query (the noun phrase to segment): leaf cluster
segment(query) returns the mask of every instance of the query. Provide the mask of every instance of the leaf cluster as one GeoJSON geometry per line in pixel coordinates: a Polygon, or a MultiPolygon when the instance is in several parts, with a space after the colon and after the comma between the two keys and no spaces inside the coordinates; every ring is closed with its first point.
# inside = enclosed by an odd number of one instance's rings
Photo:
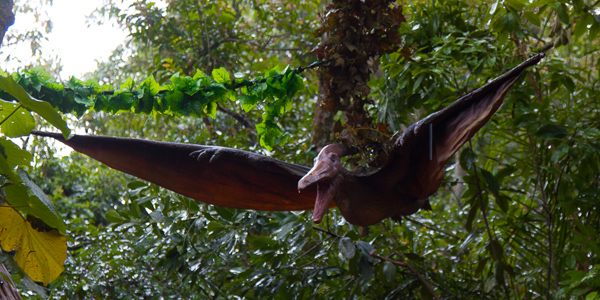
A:
{"type": "Polygon", "coordinates": [[[335,114],[339,111],[343,112],[344,116],[343,120],[339,120],[334,129],[334,134],[345,143],[358,146],[362,149],[379,147],[387,140],[389,132],[385,130],[385,126],[378,126],[373,122],[372,113],[368,111],[367,106],[373,104],[372,99],[368,98],[371,89],[367,84],[371,77],[378,69],[378,60],[382,54],[394,52],[401,47],[402,41],[399,29],[402,23],[406,22],[400,6],[391,1],[334,1],[326,7],[328,11],[324,19],[322,27],[317,30],[316,34],[322,38],[322,42],[312,52],[320,59],[328,62],[322,71],[324,87],[328,92],[322,103],[322,110],[335,114]]]}

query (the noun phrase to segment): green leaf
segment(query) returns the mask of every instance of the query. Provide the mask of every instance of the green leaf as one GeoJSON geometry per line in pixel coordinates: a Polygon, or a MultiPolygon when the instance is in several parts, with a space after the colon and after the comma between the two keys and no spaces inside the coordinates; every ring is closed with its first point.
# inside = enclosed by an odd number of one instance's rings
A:
{"type": "Polygon", "coordinates": [[[502,194],[497,195],[495,198],[497,204],[504,213],[508,213],[509,203],[511,199],[511,198],[502,194]]]}
{"type": "Polygon", "coordinates": [[[592,15],[586,14],[578,19],[573,32],[575,37],[578,38],[582,36],[587,30],[588,21],[591,23],[589,23],[590,25],[593,21],[593,17],[590,16],[592,15]],[[589,16],[592,18],[587,18],[589,16]]]}
{"type": "Polygon", "coordinates": [[[343,256],[349,259],[353,258],[355,254],[356,247],[355,245],[350,238],[346,237],[342,237],[338,243],[338,247],[343,256]]]}
{"type": "Polygon", "coordinates": [[[357,246],[359,250],[363,255],[369,259],[369,261],[373,261],[373,258],[370,253],[373,251],[374,251],[374,247],[369,243],[364,241],[358,241],[357,244],[357,246]]]}
{"type": "Polygon", "coordinates": [[[129,221],[130,220],[122,216],[115,210],[110,210],[106,212],[105,216],[106,220],[112,223],[121,224],[129,221]]]}
{"type": "Polygon", "coordinates": [[[511,166],[502,166],[497,172],[495,175],[496,178],[498,182],[504,181],[503,180],[504,178],[512,174],[516,169],[515,167],[511,166]]]}
{"type": "Polygon", "coordinates": [[[393,283],[395,282],[396,274],[396,269],[395,265],[390,262],[386,261],[383,266],[383,273],[385,281],[389,283],[393,283]]]}
{"type": "Polygon", "coordinates": [[[227,227],[222,223],[218,221],[214,220],[209,222],[206,228],[209,232],[216,233],[217,233],[225,229],[227,227]]]}
{"type": "Polygon", "coordinates": [[[600,22],[596,21],[595,20],[589,30],[589,37],[588,35],[589,40],[595,40],[595,39],[598,35],[599,32],[600,34],[600,22]]]}
{"type": "Polygon", "coordinates": [[[585,300],[594,300],[599,298],[598,296],[598,292],[594,291],[595,292],[592,292],[587,295],[586,294],[585,300]]]}
{"type": "Polygon", "coordinates": [[[372,280],[374,276],[374,266],[372,262],[366,257],[362,255],[359,259],[358,264],[359,271],[361,278],[364,282],[368,282],[372,280]]]}
{"type": "Polygon", "coordinates": [[[490,253],[495,260],[499,262],[501,262],[503,258],[503,249],[500,243],[495,239],[491,239],[488,244],[488,249],[490,253]]]}
{"type": "Polygon", "coordinates": [[[29,195],[26,186],[22,184],[12,184],[5,187],[4,191],[6,195],[6,199],[8,203],[16,208],[20,211],[25,214],[29,213],[29,195]]]}
{"type": "Polygon", "coordinates": [[[505,2],[509,7],[513,9],[518,13],[519,13],[523,10],[526,5],[527,4],[523,2],[525,1],[519,0],[506,0],[506,2],[505,2]]]}
{"type": "Polygon", "coordinates": [[[128,77],[124,83],[120,85],[119,89],[123,91],[130,91],[134,90],[135,86],[135,84],[134,80],[130,77],[128,77]]]}
{"type": "Polygon", "coordinates": [[[504,264],[500,260],[496,262],[495,267],[495,277],[496,281],[499,285],[503,285],[505,284],[504,271],[504,264]]]}
{"type": "Polygon", "coordinates": [[[460,163],[461,167],[465,170],[470,170],[472,169],[476,159],[476,155],[475,154],[471,149],[466,149],[461,152],[460,159],[460,163]]]}
{"type": "Polygon", "coordinates": [[[33,193],[33,197],[30,197],[29,204],[29,212],[49,226],[58,229],[61,234],[65,234],[66,230],[66,226],[60,215],[57,212],[53,204],[43,191],[34,183],[30,180],[26,172],[20,169],[17,172],[22,180],[24,185],[33,193]]]}
{"type": "Polygon", "coordinates": [[[590,128],[586,128],[580,133],[582,137],[583,137],[586,139],[599,140],[600,138],[600,129],[593,127],[588,127],[590,128]]]}
{"type": "Polygon", "coordinates": [[[406,252],[408,253],[404,253],[404,256],[410,260],[413,261],[423,262],[424,260],[424,258],[416,253],[412,252],[406,252]]]}
{"type": "Polygon", "coordinates": [[[529,22],[538,27],[541,26],[541,22],[540,19],[537,14],[530,12],[527,11],[523,13],[525,17],[529,22]]]}
{"type": "Polygon", "coordinates": [[[0,126],[2,133],[9,137],[16,137],[21,136],[28,135],[35,126],[35,122],[30,112],[28,111],[21,105],[10,102],[0,100],[0,122],[3,122],[0,126]]]}
{"type": "Polygon", "coordinates": [[[151,75],[151,76],[147,78],[142,82],[141,87],[149,91],[150,91],[151,95],[155,96],[156,95],[160,92],[160,84],[159,84],[155,81],[154,76],[151,75]]]}
{"type": "Polygon", "coordinates": [[[217,103],[216,103],[212,101],[207,103],[205,112],[209,117],[214,119],[216,117],[217,109],[217,103]]]}
{"type": "Polygon", "coordinates": [[[491,192],[495,195],[497,195],[499,191],[500,187],[499,183],[498,182],[494,176],[488,171],[484,169],[480,169],[480,172],[491,192]]]}
{"type": "Polygon", "coordinates": [[[10,140],[4,138],[0,138],[0,144],[2,147],[3,154],[6,155],[6,159],[9,166],[13,168],[19,165],[24,166],[29,166],[33,158],[32,154],[26,150],[22,149],[17,145],[10,140]]]}
{"type": "Polygon", "coordinates": [[[557,14],[559,18],[563,24],[569,25],[570,22],[569,19],[568,9],[564,3],[558,3],[557,6],[557,14]]]}
{"type": "Polygon", "coordinates": [[[545,139],[549,140],[552,139],[560,139],[564,138],[569,135],[569,132],[563,127],[559,125],[552,124],[548,124],[540,128],[535,134],[535,136],[545,139]]]}
{"type": "Polygon", "coordinates": [[[213,69],[212,74],[213,79],[218,83],[225,84],[230,84],[231,82],[230,76],[228,72],[223,68],[219,68],[217,69],[213,69]]]}
{"type": "Polygon", "coordinates": [[[0,144],[0,174],[4,175],[5,176],[14,184],[20,183],[21,181],[20,177],[17,174],[14,170],[14,166],[9,165],[8,157],[6,153],[7,150],[5,148],[3,144],[0,144]]]}
{"type": "Polygon", "coordinates": [[[477,214],[479,207],[479,201],[475,201],[477,197],[475,197],[471,199],[471,206],[467,216],[467,219],[465,225],[466,230],[470,232],[472,231],[472,224],[477,214]]]}
{"type": "Polygon", "coordinates": [[[233,222],[235,213],[234,209],[225,207],[218,206],[214,206],[215,211],[221,216],[224,220],[233,222]]]}
{"type": "Polygon", "coordinates": [[[66,122],[61,117],[48,102],[38,100],[32,97],[18,84],[9,75],[8,77],[0,76],[0,88],[15,97],[25,107],[35,112],[58,129],[62,131],[64,137],[67,138],[70,134],[70,130],[67,126],[66,122]]]}
{"type": "Polygon", "coordinates": [[[564,143],[558,146],[552,154],[551,158],[551,162],[556,163],[568,154],[570,148],[568,144],[564,144],[564,143]]]}

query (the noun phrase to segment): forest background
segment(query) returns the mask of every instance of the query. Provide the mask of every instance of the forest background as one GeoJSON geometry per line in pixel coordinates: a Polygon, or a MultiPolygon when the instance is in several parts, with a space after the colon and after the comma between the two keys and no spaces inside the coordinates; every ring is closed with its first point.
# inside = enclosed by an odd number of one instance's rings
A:
{"type": "MultiPolygon", "coordinates": [[[[27,275],[12,264],[11,273],[23,298],[90,299],[122,298],[247,299],[600,299],[599,257],[600,143],[599,43],[600,19],[599,1],[417,1],[385,5],[389,8],[402,6],[397,47],[371,58],[369,87],[371,102],[364,105],[367,128],[353,126],[348,116],[327,106],[325,74],[314,68],[297,74],[292,71],[310,65],[321,57],[335,54],[320,46],[337,39],[333,33],[345,24],[329,21],[351,5],[336,9],[318,1],[170,1],[163,7],[148,1],[135,1],[125,10],[120,1],[109,1],[94,14],[97,19],[114,18],[129,35],[123,46],[85,78],[57,81],[58,64],[40,60],[11,75],[31,95],[49,101],[71,127],[94,134],[232,147],[265,154],[290,162],[310,165],[318,147],[350,135],[363,142],[363,159],[348,164],[361,164],[373,157],[378,142],[423,117],[442,108],[544,48],[547,58],[523,75],[507,95],[505,104],[449,165],[441,190],[430,199],[434,211],[419,213],[398,223],[390,219],[364,230],[346,223],[337,210],[331,210],[322,225],[313,225],[310,212],[272,213],[231,209],[202,204],[118,172],[77,153],[64,154],[53,142],[24,135],[18,143],[33,154],[31,162],[20,166],[19,175],[37,184],[54,205],[61,228],[69,243],[63,272],[44,286],[28,284],[27,275]],[[201,105],[173,110],[155,106],[131,105],[131,98],[142,101],[167,84],[184,91],[191,80],[203,79],[197,69],[208,75],[208,82],[221,84],[283,74],[292,79],[277,93],[265,87],[265,97],[225,88],[201,105]],[[49,97],[45,89],[61,90],[66,91],[49,97]],[[114,89],[115,98],[97,96],[114,89]]],[[[6,36],[4,43],[32,43],[45,37],[43,31],[23,36],[6,36]]],[[[44,7],[16,1],[16,18],[44,7]]],[[[10,266],[16,253],[3,251],[2,262],[10,266]]],[[[49,123],[37,117],[38,129],[51,128],[49,123]]],[[[340,65],[353,58],[346,54],[335,57],[340,65]]],[[[363,6],[385,1],[355,1],[363,6]]],[[[13,180],[3,166],[4,182],[13,180]]],[[[345,43],[350,54],[362,53],[345,43]]],[[[373,11],[358,5],[365,16],[373,11]]],[[[35,57],[45,50],[32,48],[35,57]]],[[[3,99],[18,101],[5,93],[3,99]]]]}

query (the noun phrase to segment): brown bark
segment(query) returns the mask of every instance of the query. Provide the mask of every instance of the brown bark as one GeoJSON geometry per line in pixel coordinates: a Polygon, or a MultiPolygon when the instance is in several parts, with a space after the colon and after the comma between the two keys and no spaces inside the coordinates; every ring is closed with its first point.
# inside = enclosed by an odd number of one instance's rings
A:
{"type": "MultiPolygon", "coordinates": [[[[13,283],[10,279],[11,275],[3,264],[0,264],[0,300],[20,300],[21,298],[15,288],[13,283]]],[[[14,23],[15,17],[12,11],[13,5],[13,0],[0,0],[0,44],[2,43],[5,33],[10,26],[14,23]]]]}
{"type": "Polygon", "coordinates": [[[2,43],[5,33],[9,27],[13,24],[15,20],[15,16],[12,11],[13,7],[13,1],[11,0],[0,0],[0,44],[2,43]]]}
{"type": "Polygon", "coordinates": [[[14,287],[14,283],[10,280],[11,276],[6,267],[2,264],[0,264],[0,300],[20,300],[22,299],[14,287]]]}
{"type": "Polygon", "coordinates": [[[335,113],[338,109],[325,109],[326,103],[328,99],[327,92],[328,94],[328,88],[325,84],[324,79],[324,75],[320,72],[318,73],[319,81],[319,89],[317,97],[317,104],[315,109],[315,113],[312,125],[311,140],[311,144],[317,146],[317,153],[324,146],[330,143],[332,139],[332,137],[335,113]]]}

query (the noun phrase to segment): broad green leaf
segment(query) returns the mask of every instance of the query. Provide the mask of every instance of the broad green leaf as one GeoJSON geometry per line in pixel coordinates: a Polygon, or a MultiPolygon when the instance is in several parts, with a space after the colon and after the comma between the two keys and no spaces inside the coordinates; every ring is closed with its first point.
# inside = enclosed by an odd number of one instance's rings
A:
{"type": "Polygon", "coordinates": [[[130,77],[128,77],[124,83],[120,85],[119,89],[123,91],[130,91],[134,90],[135,86],[135,84],[134,80],[130,77]]]}
{"type": "Polygon", "coordinates": [[[406,252],[408,253],[404,253],[404,256],[410,260],[414,261],[423,262],[424,260],[424,258],[416,253],[412,252],[406,252]]]}
{"type": "Polygon", "coordinates": [[[519,13],[523,10],[526,5],[525,1],[521,0],[506,0],[506,4],[517,12],[519,13]]]}
{"type": "Polygon", "coordinates": [[[61,235],[54,231],[39,231],[33,228],[29,221],[27,221],[17,212],[13,209],[8,207],[0,207],[0,243],[4,251],[10,252],[15,250],[15,260],[28,276],[37,281],[47,285],[58,277],[63,272],[63,265],[67,255],[67,240],[65,236],[61,235]]]}
{"type": "Polygon", "coordinates": [[[231,82],[230,76],[228,72],[223,68],[219,68],[217,69],[213,69],[212,74],[213,79],[218,83],[225,84],[230,84],[231,82]]]}
{"type": "Polygon", "coordinates": [[[207,103],[205,112],[209,117],[214,119],[216,117],[217,109],[217,103],[216,103],[212,101],[207,103]]]}
{"type": "Polygon", "coordinates": [[[600,129],[593,127],[588,127],[590,128],[586,128],[580,133],[582,137],[587,138],[585,139],[599,140],[600,138],[600,129]]]}
{"type": "Polygon", "coordinates": [[[578,38],[582,36],[587,30],[588,25],[593,23],[593,18],[590,14],[586,14],[584,15],[578,19],[573,32],[575,37],[578,38]]]}
{"type": "Polygon", "coordinates": [[[10,140],[4,138],[0,138],[0,143],[3,152],[6,156],[7,162],[10,167],[23,166],[29,166],[33,158],[32,154],[26,150],[22,149],[10,140]]]}
{"type": "Polygon", "coordinates": [[[0,88],[13,96],[25,107],[35,112],[58,129],[62,131],[64,137],[67,138],[70,134],[70,129],[68,128],[66,123],[62,118],[50,104],[32,97],[18,84],[10,76],[6,77],[0,76],[0,88]]]}
{"type": "Polygon", "coordinates": [[[504,263],[503,265],[502,261],[497,261],[495,265],[494,275],[495,275],[496,282],[501,285],[504,285],[505,283],[504,272],[504,263]]]}
{"type": "Polygon", "coordinates": [[[500,186],[498,182],[494,176],[488,171],[484,169],[479,169],[480,172],[491,192],[495,195],[497,195],[499,191],[500,187],[500,186]]]}
{"type": "Polygon", "coordinates": [[[372,262],[365,256],[362,256],[359,258],[358,265],[361,278],[364,282],[368,282],[372,280],[374,276],[374,266],[372,262]]]}
{"type": "Polygon", "coordinates": [[[235,213],[234,209],[220,206],[216,206],[214,207],[217,212],[224,220],[229,221],[234,221],[234,217],[235,213]]]}
{"type": "Polygon", "coordinates": [[[495,198],[495,200],[497,204],[504,213],[507,213],[508,211],[509,206],[510,198],[502,194],[498,194],[495,198]]]}
{"type": "Polygon", "coordinates": [[[541,26],[541,21],[537,14],[530,12],[527,11],[523,13],[525,17],[529,22],[538,27],[541,26]]]}
{"type": "Polygon", "coordinates": [[[600,21],[594,21],[592,25],[589,30],[589,37],[588,35],[589,40],[595,40],[595,39],[600,31],[600,21]]]}
{"type": "Polygon", "coordinates": [[[476,196],[470,200],[471,204],[471,206],[467,215],[467,219],[465,225],[466,230],[470,232],[471,232],[473,228],[472,225],[475,218],[476,217],[479,210],[479,201],[476,200],[476,196]]]}
{"type": "Polygon", "coordinates": [[[557,3],[557,14],[559,18],[563,24],[570,25],[568,10],[568,9],[565,4],[561,3],[557,3]]]}
{"type": "Polygon", "coordinates": [[[33,195],[29,199],[29,213],[41,220],[50,227],[58,229],[61,234],[66,233],[66,226],[61,217],[57,212],[56,209],[50,200],[38,186],[30,180],[26,172],[20,169],[17,172],[25,185],[33,195]]]}
{"type": "Polygon", "coordinates": [[[564,138],[569,135],[568,131],[563,127],[559,125],[553,124],[549,124],[540,128],[535,134],[535,136],[545,139],[560,139],[564,138]]]}
{"type": "Polygon", "coordinates": [[[491,239],[488,245],[488,249],[493,258],[499,262],[501,262],[503,258],[503,254],[504,252],[502,247],[500,243],[495,239],[491,239]]]}
{"type": "Polygon", "coordinates": [[[386,261],[383,266],[383,271],[384,279],[389,283],[393,283],[395,282],[396,274],[397,274],[396,270],[396,266],[390,262],[386,261]]]}
{"type": "Polygon", "coordinates": [[[552,154],[551,159],[552,162],[555,163],[557,162],[567,155],[569,151],[569,145],[563,143],[558,146],[552,154]]]}
{"type": "Polygon", "coordinates": [[[3,122],[0,126],[2,133],[9,137],[16,137],[26,135],[28,135],[35,126],[35,122],[30,112],[20,105],[10,102],[0,100],[0,122],[3,122]]]}
{"type": "Polygon", "coordinates": [[[472,150],[468,149],[464,149],[461,153],[460,158],[460,163],[461,167],[465,170],[470,170],[472,169],[476,159],[476,155],[475,154],[472,150]]]}
{"type": "Polygon", "coordinates": [[[8,157],[6,153],[6,150],[2,144],[0,144],[0,174],[4,175],[5,176],[14,184],[20,183],[22,181],[21,180],[17,173],[15,172],[14,168],[15,167],[10,165],[8,161],[8,157]]]}
{"type": "Polygon", "coordinates": [[[147,78],[142,82],[141,87],[146,89],[150,91],[151,95],[155,96],[156,95],[160,92],[160,84],[159,84],[155,81],[154,76],[151,75],[151,76],[147,78]]]}
{"type": "Polygon", "coordinates": [[[357,244],[356,244],[359,250],[363,255],[364,256],[368,258],[368,260],[372,262],[373,260],[373,258],[370,253],[373,251],[374,251],[374,247],[369,243],[365,241],[358,241],[357,244]]]}
{"type": "Polygon", "coordinates": [[[29,214],[30,201],[30,197],[27,190],[26,186],[22,184],[12,184],[5,187],[4,190],[8,204],[9,204],[23,213],[29,214]]]}
{"type": "Polygon", "coordinates": [[[115,210],[110,210],[106,212],[105,216],[106,220],[112,223],[116,223],[119,224],[124,223],[129,221],[130,220],[122,216],[115,210]]]}
{"type": "Polygon", "coordinates": [[[355,254],[356,247],[355,245],[350,238],[346,237],[342,237],[338,243],[338,247],[343,256],[349,259],[353,258],[355,254]]]}

